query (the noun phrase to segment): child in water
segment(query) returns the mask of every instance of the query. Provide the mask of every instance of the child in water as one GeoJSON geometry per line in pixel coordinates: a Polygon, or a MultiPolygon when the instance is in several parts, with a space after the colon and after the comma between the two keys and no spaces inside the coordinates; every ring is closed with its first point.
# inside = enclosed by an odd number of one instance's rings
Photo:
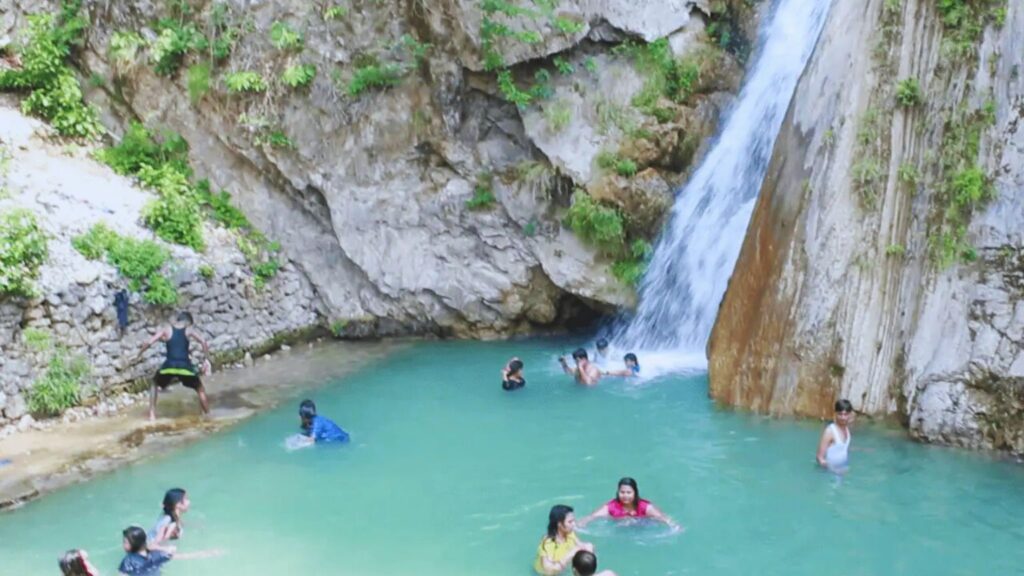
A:
{"type": "Polygon", "coordinates": [[[597,560],[596,555],[592,552],[584,550],[580,550],[573,556],[572,565],[572,571],[574,576],[617,576],[613,571],[605,570],[597,573],[597,560]]]}
{"type": "Polygon", "coordinates": [[[835,412],[833,422],[828,425],[823,432],[820,440],[816,456],[816,460],[819,466],[834,472],[845,472],[848,467],[848,452],[851,439],[851,433],[849,427],[853,420],[853,410],[851,402],[845,398],[836,401],[834,408],[835,412]]]}
{"type": "Polygon", "coordinates": [[[316,443],[330,443],[334,442],[343,443],[349,441],[349,435],[330,419],[317,415],[316,406],[312,400],[306,399],[301,402],[299,412],[301,423],[301,431],[305,445],[312,445],[316,443]]]}
{"type": "Polygon", "coordinates": [[[119,573],[131,576],[158,576],[161,572],[162,566],[173,558],[174,554],[173,549],[166,550],[158,549],[150,549],[147,544],[147,537],[145,531],[141,528],[134,525],[123,530],[123,545],[126,555],[119,565],[119,573]]]}
{"type": "Polygon", "coordinates": [[[542,576],[551,576],[559,574],[566,570],[573,560],[575,554],[582,550],[592,553],[594,549],[592,544],[580,541],[577,537],[575,531],[575,519],[572,507],[558,504],[552,507],[549,514],[549,521],[546,534],[542,539],[538,547],[534,568],[536,572],[542,576]]]}
{"type": "Polygon", "coordinates": [[[172,488],[165,493],[162,506],[164,512],[158,519],[152,530],[148,533],[148,542],[151,547],[157,547],[163,542],[180,538],[183,532],[183,528],[181,516],[189,509],[190,503],[185,490],[180,488],[172,488]]]}
{"type": "Polygon", "coordinates": [[[518,358],[514,356],[502,370],[502,388],[507,391],[512,391],[520,389],[526,385],[525,379],[523,375],[524,363],[518,358]]]}
{"type": "Polygon", "coordinates": [[[625,477],[619,480],[616,496],[589,515],[578,522],[578,526],[582,528],[594,519],[608,517],[615,519],[634,518],[650,518],[666,524],[673,529],[680,528],[675,522],[647,500],[640,498],[637,482],[633,478],[625,477]]]}
{"type": "Polygon", "coordinates": [[[640,371],[640,367],[637,356],[633,353],[628,353],[623,357],[625,368],[624,370],[611,371],[607,371],[602,374],[609,376],[630,377],[639,376],[640,371]]]}
{"type": "Polygon", "coordinates": [[[62,572],[63,576],[98,576],[99,572],[89,561],[88,556],[85,550],[77,549],[67,551],[59,560],[59,566],[62,572]]]}
{"type": "Polygon", "coordinates": [[[209,404],[200,376],[211,372],[209,344],[196,330],[192,329],[193,321],[192,315],[186,311],[181,311],[170,325],[161,329],[142,345],[137,358],[141,358],[146,349],[158,341],[163,341],[166,345],[165,360],[155,375],[151,391],[149,411],[149,419],[154,420],[159,389],[165,389],[175,381],[179,381],[186,387],[196,391],[203,414],[209,414],[209,404]],[[204,353],[202,371],[196,369],[191,360],[190,353],[190,343],[193,339],[201,345],[204,353]]]}

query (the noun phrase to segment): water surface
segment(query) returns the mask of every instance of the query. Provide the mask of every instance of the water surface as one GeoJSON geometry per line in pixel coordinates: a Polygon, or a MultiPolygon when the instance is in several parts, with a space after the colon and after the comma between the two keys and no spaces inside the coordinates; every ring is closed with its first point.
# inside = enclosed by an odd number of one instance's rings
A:
{"type": "Polygon", "coordinates": [[[820,424],[773,420],[718,409],[707,399],[704,375],[666,377],[638,386],[610,380],[591,390],[577,388],[555,370],[561,343],[534,341],[519,343],[423,343],[398,352],[357,373],[329,383],[314,393],[322,414],[334,418],[354,436],[352,446],[286,452],[282,442],[297,427],[296,400],[178,453],[154,459],[62,491],[0,517],[0,574],[55,575],[57,554],[70,547],[87,548],[104,574],[116,574],[122,529],[133,522],[148,528],[156,519],[164,489],[181,485],[193,498],[181,550],[224,549],[221,558],[173,561],[164,573],[170,576],[318,574],[367,575],[528,574],[550,505],[565,502],[584,514],[610,498],[620,475],[636,476],[643,494],[687,527],[674,536],[659,528],[592,525],[582,537],[595,543],[602,566],[624,575],[951,575],[1020,573],[1024,560],[1022,468],[984,456],[913,444],[892,430],[859,428],[854,430],[854,451],[851,472],[841,482],[812,466],[820,424]],[[513,394],[500,390],[498,370],[513,350],[526,361],[528,387],[513,394]]]}

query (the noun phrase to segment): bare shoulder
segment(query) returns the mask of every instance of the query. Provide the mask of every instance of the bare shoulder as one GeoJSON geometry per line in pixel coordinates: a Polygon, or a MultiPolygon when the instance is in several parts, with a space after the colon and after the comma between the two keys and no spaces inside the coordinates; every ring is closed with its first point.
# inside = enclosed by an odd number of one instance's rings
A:
{"type": "Polygon", "coordinates": [[[614,572],[610,570],[605,570],[597,573],[595,576],[616,576],[618,575],[614,572]]]}

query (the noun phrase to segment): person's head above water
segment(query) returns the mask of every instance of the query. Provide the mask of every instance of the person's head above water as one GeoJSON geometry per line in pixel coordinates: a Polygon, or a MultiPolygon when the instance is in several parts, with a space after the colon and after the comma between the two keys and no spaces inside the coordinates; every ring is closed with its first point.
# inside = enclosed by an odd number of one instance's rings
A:
{"type": "Polygon", "coordinates": [[[582,348],[577,348],[572,354],[572,359],[578,363],[582,360],[588,360],[588,355],[586,350],[582,348]]]}
{"type": "Polygon", "coordinates": [[[312,400],[306,399],[300,403],[299,412],[300,417],[304,425],[309,424],[317,414],[316,405],[312,400]]]}
{"type": "Polygon", "coordinates": [[[137,526],[130,526],[123,531],[123,535],[124,539],[123,544],[125,551],[131,553],[140,553],[147,550],[147,539],[146,532],[141,528],[137,526]]]}
{"type": "Polygon", "coordinates": [[[603,338],[601,338],[596,341],[596,346],[598,353],[605,354],[608,348],[609,344],[607,340],[603,338]]]}
{"type": "Polygon", "coordinates": [[[618,483],[616,495],[616,499],[620,504],[631,508],[636,506],[640,499],[639,491],[637,483],[632,477],[623,477],[618,483]]]}
{"type": "Polygon", "coordinates": [[[629,369],[634,370],[639,369],[639,364],[637,356],[633,353],[626,353],[623,358],[625,364],[629,369]]]}
{"type": "Polygon", "coordinates": [[[65,552],[59,560],[59,566],[64,576],[99,576],[95,568],[89,561],[87,553],[83,550],[76,549],[65,552]]]}
{"type": "Polygon", "coordinates": [[[524,365],[522,361],[517,359],[509,361],[508,368],[508,376],[521,376],[524,365]]]}
{"type": "Polygon", "coordinates": [[[172,488],[166,492],[162,504],[164,513],[169,516],[175,521],[180,520],[180,514],[187,511],[190,503],[185,490],[181,488],[172,488]]]}
{"type": "Polygon", "coordinates": [[[547,529],[547,537],[554,540],[560,533],[563,537],[575,531],[575,524],[574,511],[572,507],[565,505],[559,504],[552,507],[549,513],[549,521],[547,529]]]}
{"type": "Polygon", "coordinates": [[[597,559],[595,554],[589,551],[581,550],[575,553],[572,560],[573,575],[578,576],[591,576],[595,574],[597,570],[597,559]]]}
{"type": "Polygon", "coordinates": [[[176,316],[174,322],[173,322],[176,326],[185,327],[191,326],[194,322],[191,313],[187,311],[180,311],[176,316]]]}
{"type": "Polygon", "coordinates": [[[835,402],[834,408],[835,412],[835,421],[840,424],[845,425],[849,423],[853,410],[852,403],[846,399],[840,399],[835,402]]]}

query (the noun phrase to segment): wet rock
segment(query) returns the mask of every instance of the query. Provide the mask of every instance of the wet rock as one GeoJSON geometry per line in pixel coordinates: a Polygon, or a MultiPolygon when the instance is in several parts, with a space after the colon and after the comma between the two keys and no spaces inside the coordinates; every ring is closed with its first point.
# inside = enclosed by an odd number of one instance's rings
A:
{"type": "Polygon", "coordinates": [[[35,423],[34,419],[30,414],[26,414],[21,416],[17,424],[17,431],[24,432],[32,428],[35,423]]]}
{"type": "Polygon", "coordinates": [[[27,414],[28,408],[27,404],[24,398],[21,394],[14,394],[7,397],[3,412],[5,417],[10,420],[17,420],[27,414]]]}

